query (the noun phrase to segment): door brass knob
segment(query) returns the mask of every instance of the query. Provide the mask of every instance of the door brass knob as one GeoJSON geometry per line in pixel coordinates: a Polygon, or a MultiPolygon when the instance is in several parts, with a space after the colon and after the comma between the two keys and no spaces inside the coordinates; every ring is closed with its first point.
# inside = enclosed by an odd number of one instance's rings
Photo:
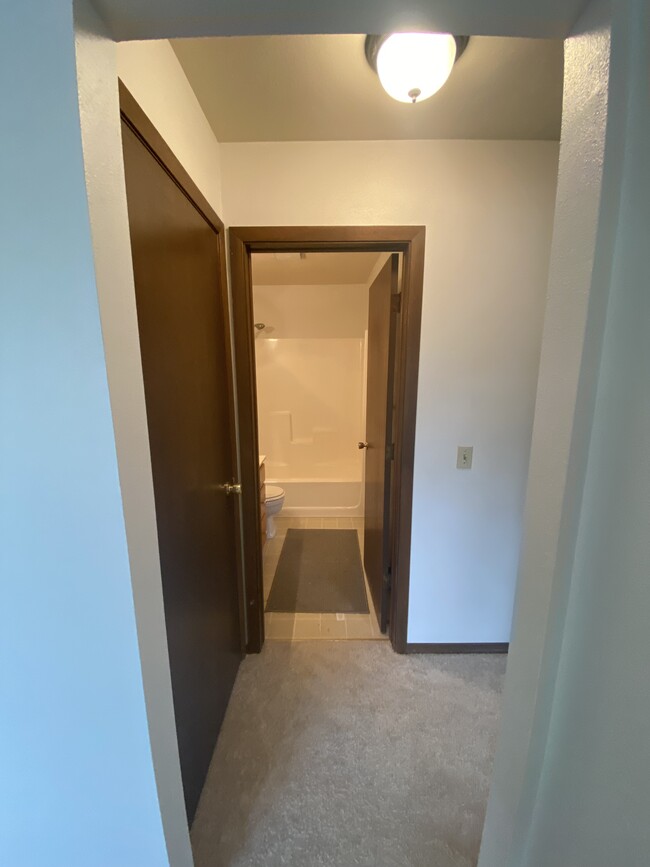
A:
{"type": "Polygon", "coordinates": [[[368,442],[360,442],[362,441],[358,442],[358,449],[367,449],[369,445],[368,442]]]}
{"type": "Polygon", "coordinates": [[[217,486],[222,490],[228,495],[235,494],[241,494],[242,489],[241,484],[237,483],[225,483],[225,484],[217,486]]]}

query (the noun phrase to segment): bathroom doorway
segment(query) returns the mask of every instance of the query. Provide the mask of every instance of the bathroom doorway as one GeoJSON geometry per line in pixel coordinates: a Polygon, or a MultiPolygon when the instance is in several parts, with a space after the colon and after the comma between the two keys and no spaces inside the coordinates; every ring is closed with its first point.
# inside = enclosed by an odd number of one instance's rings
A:
{"type": "Polygon", "coordinates": [[[341,228],[230,229],[230,234],[242,497],[247,604],[247,641],[249,653],[260,650],[265,638],[389,638],[397,651],[405,652],[414,435],[424,240],[424,230],[414,226],[341,228]]]}
{"type": "Polygon", "coordinates": [[[269,638],[385,638],[387,615],[384,600],[388,553],[382,526],[389,521],[390,461],[386,461],[387,428],[391,428],[388,359],[393,347],[397,312],[391,317],[392,298],[399,293],[399,254],[369,252],[289,253],[252,253],[252,275],[262,534],[265,636],[269,638]],[[369,342],[369,318],[374,324],[369,342]]]}

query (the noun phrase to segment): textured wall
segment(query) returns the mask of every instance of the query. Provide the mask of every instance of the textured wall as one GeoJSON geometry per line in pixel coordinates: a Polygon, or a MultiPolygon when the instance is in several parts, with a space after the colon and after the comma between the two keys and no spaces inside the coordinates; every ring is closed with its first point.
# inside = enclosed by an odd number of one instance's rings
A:
{"type": "Polygon", "coordinates": [[[610,5],[597,0],[589,6],[567,45],[565,106],[556,225],[527,508],[526,535],[513,643],[506,684],[503,729],[495,766],[480,863],[481,867],[620,867],[635,867],[648,861],[649,705],[644,672],[650,661],[647,635],[649,550],[647,528],[650,480],[648,459],[634,444],[648,441],[650,426],[647,381],[649,338],[647,227],[650,223],[650,173],[646,145],[650,128],[650,111],[644,77],[648,62],[648,4],[625,1],[612,7],[610,56],[610,5]]]}
{"type": "Polygon", "coordinates": [[[650,264],[647,247],[650,218],[650,105],[647,74],[650,63],[650,6],[642,0],[613,4],[610,86],[610,99],[601,207],[601,229],[594,268],[594,289],[599,306],[588,323],[599,352],[588,350],[599,367],[592,413],[593,421],[574,559],[566,594],[564,633],[558,659],[543,767],[526,852],[526,865],[571,864],[580,867],[636,867],[647,862],[650,849],[650,752],[650,693],[646,685],[649,665],[650,571],[650,459],[637,444],[650,442],[650,264]]]}

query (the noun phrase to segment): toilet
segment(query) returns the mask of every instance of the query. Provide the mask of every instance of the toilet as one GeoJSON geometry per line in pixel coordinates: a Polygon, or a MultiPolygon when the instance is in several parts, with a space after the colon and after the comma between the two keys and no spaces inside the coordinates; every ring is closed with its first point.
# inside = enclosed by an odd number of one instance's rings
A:
{"type": "Polygon", "coordinates": [[[275,537],[276,531],[274,519],[280,512],[283,507],[285,498],[285,492],[281,487],[268,484],[265,487],[266,538],[271,539],[275,537]]]}

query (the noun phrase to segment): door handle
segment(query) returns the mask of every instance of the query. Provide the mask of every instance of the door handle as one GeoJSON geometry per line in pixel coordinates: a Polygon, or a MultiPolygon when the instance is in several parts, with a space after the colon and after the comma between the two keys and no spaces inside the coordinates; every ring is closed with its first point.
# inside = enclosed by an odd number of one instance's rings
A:
{"type": "Polygon", "coordinates": [[[242,490],[242,487],[240,483],[225,483],[213,486],[218,490],[225,492],[226,495],[237,494],[241,494],[242,490]]]}
{"type": "Polygon", "coordinates": [[[362,441],[358,442],[358,448],[359,450],[363,449],[367,449],[369,447],[369,443],[367,442],[360,442],[362,441]]]}

